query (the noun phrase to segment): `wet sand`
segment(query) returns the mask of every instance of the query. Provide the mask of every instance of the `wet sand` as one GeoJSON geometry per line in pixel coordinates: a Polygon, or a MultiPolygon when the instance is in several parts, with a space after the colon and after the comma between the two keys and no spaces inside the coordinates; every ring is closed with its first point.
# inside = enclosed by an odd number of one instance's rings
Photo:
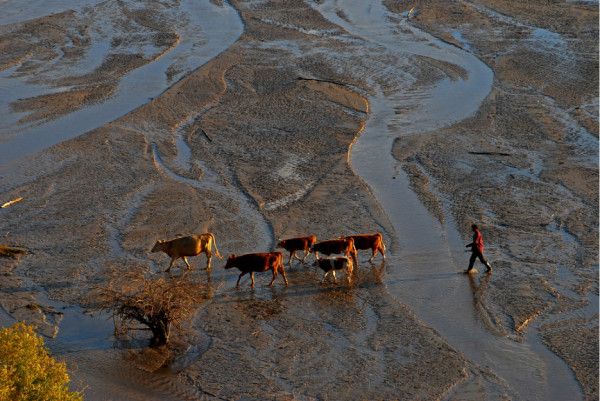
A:
{"type": "MultiPolygon", "coordinates": [[[[522,128],[524,119],[498,109],[499,92],[513,100],[528,95],[502,85],[507,65],[518,65],[521,49],[515,47],[512,63],[491,63],[489,53],[460,22],[442,20],[461,51],[425,33],[452,41],[428,22],[426,11],[407,23],[400,8],[364,14],[353,2],[294,3],[234,2],[244,33],[228,30],[225,51],[132,112],[80,125],[64,138],[59,132],[30,148],[17,145],[32,133],[7,130],[0,140],[24,151],[17,155],[8,151],[0,161],[0,194],[9,200],[23,195],[24,201],[4,210],[0,227],[10,245],[26,246],[32,253],[14,261],[0,260],[6,279],[0,287],[0,305],[15,318],[44,321],[50,333],[60,327],[52,349],[70,363],[73,377],[88,384],[87,399],[247,399],[551,399],[583,399],[597,395],[597,263],[593,244],[582,240],[591,232],[597,239],[597,225],[588,223],[598,190],[587,179],[597,173],[592,146],[598,139],[580,132],[593,124],[593,105],[569,109],[573,96],[555,99],[548,85],[533,115],[546,123],[540,130],[559,144],[538,149],[536,137],[506,134],[522,128]],[[390,257],[385,265],[361,263],[352,287],[345,283],[318,285],[322,275],[311,267],[296,266],[289,270],[290,287],[265,288],[267,278],[258,274],[256,290],[233,288],[237,274],[222,270],[218,261],[211,275],[196,270],[198,280],[211,280],[217,293],[197,314],[188,349],[168,368],[158,369],[136,354],[138,345],[109,350],[113,340],[103,317],[77,320],[86,293],[108,266],[146,265],[160,275],[167,256],[147,253],[156,239],[209,230],[215,233],[222,254],[269,250],[279,238],[314,232],[321,240],[352,232],[383,231],[390,257]],[[457,274],[468,257],[460,252],[468,233],[463,228],[472,220],[482,221],[495,269],[492,276],[471,279],[457,274]],[[522,216],[569,201],[573,212],[542,227],[551,230],[552,249],[564,249],[575,258],[537,246],[513,248],[529,237],[544,238],[549,234],[508,226],[513,208],[522,216]],[[478,200],[479,193],[458,177],[464,166],[480,171],[488,189],[485,204],[478,200]],[[533,161],[560,154],[561,168],[530,168],[521,157],[493,155],[543,152],[533,161]],[[497,194],[499,164],[489,165],[490,156],[501,159],[515,191],[497,194]],[[557,123],[537,113],[543,108],[564,112],[557,123]],[[502,129],[485,130],[490,111],[502,129]],[[551,184],[568,189],[551,196],[551,184]],[[470,102],[460,101],[460,87],[470,102]],[[62,310],[60,322],[49,319],[62,310]],[[502,150],[489,148],[502,140],[502,150]],[[448,96],[459,96],[448,107],[448,96]]],[[[50,110],[42,130],[53,133],[52,126],[80,114],[50,110]]],[[[153,68],[168,77],[172,61],[153,68]]],[[[492,15],[488,22],[503,27],[508,23],[492,15]]],[[[98,110],[81,100],[77,110],[98,110]]],[[[196,267],[203,265],[204,256],[192,260],[196,267]]],[[[542,32],[540,41],[557,38],[542,32]]],[[[595,78],[582,66],[583,77],[595,78]]],[[[509,76],[516,78],[527,75],[518,71],[509,76]]],[[[577,101],[598,95],[592,91],[577,101]]],[[[545,209],[533,217],[543,220],[545,209]]]]}
{"type": "Polygon", "coordinates": [[[468,241],[468,227],[471,221],[483,222],[490,245],[489,256],[498,265],[481,301],[496,329],[519,340],[528,333],[537,332],[540,338],[569,363],[583,386],[586,399],[597,399],[598,390],[596,377],[598,342],[586,333],[597,332],[598,306],[597,212],[598,186],[598,131],[597,118],[589,119],[588,111],[597,116],[597,73],[598,63],[596,34],[589,30],[589,21],[597,19],[597,6],[571,5],[560,9],[532,1],[527,5],[499,2],[462,2],[424,7],[415,22],[441,38],[471,51],[491,66],[495,73],[495,83],[491,93],[474,117],[447,129],[396,143],[394,153],[406,171],[427,177],[428,186],[412,186],[423,199],[433,198],[445,204],[447,211],[462,229],[464,242],[468,241]],[[570,338],[566,334],[572,329],[581,333],[570,338]],[[440,26],[440,15],[445,15],[446,25],[440,26]],[[580,356],[574,359],[564,356],[572,352],[580,356]],[[586,352],[574,351],[573,342],[586,352]],[[535,8],[537,12],[526,12],[526,7],[535,8]],[[489,26],[497,27],[492,36],[489,26]]]}

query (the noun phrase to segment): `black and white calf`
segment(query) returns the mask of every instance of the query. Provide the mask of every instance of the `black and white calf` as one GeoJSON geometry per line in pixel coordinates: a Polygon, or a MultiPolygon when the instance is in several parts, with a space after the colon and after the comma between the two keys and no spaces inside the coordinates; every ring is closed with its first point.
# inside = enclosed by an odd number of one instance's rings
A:
{"type": "Polygon", "coordinates": [[[336,282],[336,270],[346,270],[347,278],[349,284],[351,281],[351,276],[353,269],[353,263],[352,258],[343,256],[345,257],[333,257],[317,259],[315,262],[325,273],[324,277],[322,282],[325,283],[328,274],[332,273],[334,278],[334,282],[336,282]]]}

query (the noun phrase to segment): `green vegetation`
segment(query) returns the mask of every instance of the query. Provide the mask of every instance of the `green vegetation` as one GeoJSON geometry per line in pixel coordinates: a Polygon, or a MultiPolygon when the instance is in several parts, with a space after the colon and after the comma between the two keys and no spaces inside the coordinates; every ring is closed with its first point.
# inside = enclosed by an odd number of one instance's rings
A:
{"type": "Polygon", "coordinates": [[[33,327],[21,322],[10,327],[0,329],[0,401],[83,401],[82,393],[69,391],[69,378],[65,363],[56,361],[50,356],[42,338],[35,332],[33,327]]]}

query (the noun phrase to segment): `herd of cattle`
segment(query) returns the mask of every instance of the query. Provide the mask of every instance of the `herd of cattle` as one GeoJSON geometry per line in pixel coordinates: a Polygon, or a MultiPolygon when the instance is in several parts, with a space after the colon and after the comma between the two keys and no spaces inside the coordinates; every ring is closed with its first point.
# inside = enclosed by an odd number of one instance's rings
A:
{"type": "MultiPolygon", "coordinates": [[[[350,282],[354,267],[357,263],[358,250],[371,250],[372,254],[369,263],[375,258],[378,252],[385,258],[385,247],[381,233],[352,235],[335,239],[318,242],[316,236],[292,238],[279,241],[276,248],[282,248],[289,252],[289,258],[288,263],[291,268],[293,258],[305,263],[308,256],[313,253],[315,257],[314,264],[320,267],[325,273],[323,283],[331,272],[335,283],[336,279],[336,271],[346,270],[348,282],[350,282]],[[296,253],[301,251],[304,253],[303,258],[298,257],[296,253]],[[328,257],[319,257],[319,253],[326,255],[328,257]]],[[[196,256],[205,253],[207,257],[206,269],[211,270],[211,261],[214,247],[215,255],[222,259],[217,247],[215,237],[211,232],[202,234],[182,237],[171,240],[158,240],[150,252],[165,252],[171,259],[169,266],[165,272],[169,272],[178,258],[183,259],[188,269],[192,269],[186,257],[196,256]]],[[[273,285],[278,273],[280,273],[287,287],[288,282],[285,272],[282,252],[276,251],[272,252],[252,253],[237,256],[233,254],[228,257],[225,269],[236,267],[241,271],[237,281],[236,287],[244,275],[251,274],[251,286],[254,287],[254,272],[272,271],[272,279],[269,286],[273,285]]]]}

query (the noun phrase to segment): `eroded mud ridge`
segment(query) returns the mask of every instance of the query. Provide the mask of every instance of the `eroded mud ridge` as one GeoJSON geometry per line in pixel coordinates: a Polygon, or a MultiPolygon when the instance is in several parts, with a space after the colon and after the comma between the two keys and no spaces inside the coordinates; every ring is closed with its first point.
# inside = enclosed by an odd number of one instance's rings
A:
{"type": "MultiPolygon", "coordinates": [[[[0,30],[4,69],[0,77],[14,88],[35,86],[30,95],[0,98],[10,119],[0,141],[16,144],[39,126],[51,133],[64,116],[73,118],[71,139],[51,141],[19,156],[0,159],[0,196],[25,199],[1,212],[2,242],[30,250],[19,259],[1,259],[0,301],[3,325],[19,318],[39,323],[54,351],[74,366],[75,382],[87,384],[86,399],[377,399],[544,399],[558,384],[564,389],[557,399],[597,399],[598,314],[597,239],[597,100],[597,75],[597,28],[589,15],[597,9],[576,3],[564,7],[577,23],[558,24],[539,8],[511,7],[512,1],[413,3],[408,8],[376,3],[363,13],[361,1],[260,1],[204,2],[208,10],[237,19],[240,29],[222,30],[217,42],[227,44],[199,68],[172,60],[156,69],[170,88],[95,126],[78,125],[78,114],[112,102],[130,72],[161,61],[186,41],[201,54],[205,36],[218,28],[194,17],[186,2],[89,2],[70,11],[57,0],[52,15],[39,14],[32,21],[10,12],[0,30]],[[114,349],[110,321],[84,317],[80,306],[108,268],[126,269],[142,265],[160,275],[169,262],[164,255],[148,253],[155,240],[208,231],[214,232],[222,254],[270,250],[278,238],[315,233],[321,240],[355,232],[383,231],[390,255],[387,264],[361,262],[353,284],[319,285],[321,271],[299,264],[288,270],[289,287],[266,288],[267,278],[257,274],[257,290],[233,289],[237,273],[222,270],[218,260],[209,276],[198,269],[191,274],[198,280],[211,280],[216,294],[199,311],[187,341],[192,345],[170,366],[161,366],[161,356],[141,358],[135,346],[114,349]],[[494,274],[470,279],[458,274],[468,256],[461,253],[471,220],[483,225],[494,274]],[[559,62],[570,71],[548,83],[544,69],[559,62]],[[454,100],[450,108],[443,100],[463,90],[469,101],[454,100]],[[375,159],[386,167],[375,175],[359,167],[378,166],[375,159]],[[111,90],[93,90],[94,82],[113,85],[111,90]],[[182,16],[198,22],[188,31],[182,16]],[[541,69],[529,74],[531,63],[541,69]],[[449,296],[439,299],[440,287],[449,296]]],[[[204,264],[203,256],[190,260],[197,268],[204,264]]]]}

